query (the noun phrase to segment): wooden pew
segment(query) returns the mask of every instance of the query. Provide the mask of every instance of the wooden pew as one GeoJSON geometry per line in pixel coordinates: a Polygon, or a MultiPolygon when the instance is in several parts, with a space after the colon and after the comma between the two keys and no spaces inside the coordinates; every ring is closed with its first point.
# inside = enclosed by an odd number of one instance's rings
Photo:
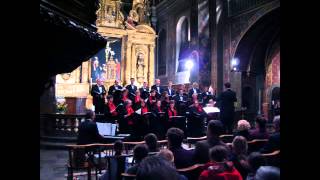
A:
{"type": "Polygon", "coordinates": [[[255,151],[259,151],[268,141],[268,139],[253,139],[255,140],[248,141],[248,153],[255,152],[255,151]]]}
{"type": "Polygon", "coordinates": [[[261,155],[264,157],[265,157],[267,165],[273,166],[280,167],[280,150],[276,150],[270,153],[267,153],[261,155]]]}
{"type": "Polygon", "coordinates": [[[197,164],[190,166],[191,167],[177,169],[177,173],[178,172],[183,175],[187,177],[188,179],[189,180],[198,180],[199,177],[201,173],[202,172],[205,165],[203,164],[197,164]]]}

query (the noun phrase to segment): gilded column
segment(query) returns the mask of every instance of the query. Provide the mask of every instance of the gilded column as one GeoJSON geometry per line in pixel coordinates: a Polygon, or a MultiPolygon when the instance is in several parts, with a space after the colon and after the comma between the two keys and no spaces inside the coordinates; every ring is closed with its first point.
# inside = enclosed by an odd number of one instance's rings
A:
{"type": "Polygon", "coordinates": [[[131,68],[131,64],[132,44],[129,40],[127,46],[126,58],[125,63],[125,78],[123,83],[124,85],[129,83],[130,82],[131,68]]]}
{"type": "Polygon", "coordinates": [[[154,44],[150,45],[149,46],[149,62],[148,66],[149,64],[148,79],[148,84],[151,85],[154,83],[154,75],[155,77],[154,70],[154,48],[155,48],[154,44]]]}

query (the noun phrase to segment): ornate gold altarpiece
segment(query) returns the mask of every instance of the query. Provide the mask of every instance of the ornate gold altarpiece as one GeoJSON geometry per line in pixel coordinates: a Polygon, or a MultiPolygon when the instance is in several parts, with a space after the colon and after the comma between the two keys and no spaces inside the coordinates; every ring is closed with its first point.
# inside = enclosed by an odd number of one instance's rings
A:
{"type": "MultiPolygon", "coordinates": [[[[121,82],[123,86],[129,84],[131,76],[136,79],[136,84],[139,88],[145,80],[150,86],[154,81],[154,64],[155,43],[156,33],[150,25],[148,14],[148,4],[146,4],[141,0],[133,0],[133,7],[126,21],[125,22],[123,14],[120,10],[121,4],[120,0],[100,0],[100,7],[97,13],[98,17],[96,22],[99,33],[106,38],[122,38],[121,57],[120,65],[121,69],[120,83],[121,82]]],[[[82,65],[70,73],[56,75],[56,97],[70,97],[87,98],[91,99],[90,94],[90,88],[92,84],[91,75],[91,60],[82,63],[82,65]]],[[[104,81],[106,89],[114,83],[116,76],[114,72],[115,68],[114,59],[107,59],[106,67],[109,73],[104,81]]]]}

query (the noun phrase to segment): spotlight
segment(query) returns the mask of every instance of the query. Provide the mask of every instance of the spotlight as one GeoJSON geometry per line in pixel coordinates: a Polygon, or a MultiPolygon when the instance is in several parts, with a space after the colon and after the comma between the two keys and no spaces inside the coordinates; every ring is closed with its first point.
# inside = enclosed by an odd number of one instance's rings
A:
{"type": "Polygon", "coordinates": [[[234,66],[238,65],[238,60],[239,59],[235,58],[231,60],[231,65],[234,66]]]}
{"type": "Polygon", "coordinates": [[[236,71],[237,69],[238,68],[234,67],[233,70],[236,71]]]}
{"type": "Polygon", "coordinates": [[[191,70],[193,66],[194,65],[192,60],[187,60],[185,64],[186,69],[191,70]]]}

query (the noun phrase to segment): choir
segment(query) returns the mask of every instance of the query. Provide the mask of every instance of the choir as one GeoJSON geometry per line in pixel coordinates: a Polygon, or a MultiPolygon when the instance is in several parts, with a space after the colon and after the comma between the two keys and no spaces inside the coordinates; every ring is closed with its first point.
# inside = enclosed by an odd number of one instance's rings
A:
{"type": "MultiPolygon", "coordinates": [[[[140,89],[134,85],[134,78],[131,78],[131,83],[124,88],[119,85],[119,81],[116,80],[114,85],[110,86],[108,93],[105,99],[100,96],[100,101],[104,102],[105,106],[103,111],[107,122],[118,123],[119,127],[119,133],[129,133],[133,139],[140,139],[146,134],[151,132],[156,134],[159,139],[165,139],[165,132],[172,127],[177,127],[183,130],[186,136],[197,137],[205,135],[204,131],[205,125],[207,121],[217,117],[216,115],[208,114],[203,110],[203,106],[215,106],[215,93],[207,87],[204,88],[205,92],[201,92],[197,83],[193,83],[192,87],[187,94],[183,87],[175,91],[172,86],[171,80],[165,88],[160,85],[160,80],[156,79],[155,84],[150,89],[145,81],[140,89]]],[[[93,95],[97,91],[92,91],[93,95]]],[[[101,107],[99,107],[99,111],[101,111],[101,107]]]]}

